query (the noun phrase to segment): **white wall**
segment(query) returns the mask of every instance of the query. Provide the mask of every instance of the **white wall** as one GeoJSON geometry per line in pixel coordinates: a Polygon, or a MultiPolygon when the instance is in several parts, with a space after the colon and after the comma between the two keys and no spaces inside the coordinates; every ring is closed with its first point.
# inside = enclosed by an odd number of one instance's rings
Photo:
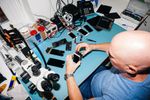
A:
{"type": "MultiPolygon", "coordinates": [[[[41,15],[39,16],[35,16],[35,18],[40,17],[41,16],[42,18],[42,16],[45,17],[49,18],[53,17],[56,11],[56,4],[57,0],[28,0],[29,5],[31,9],[32,14],[37,15],[41,15]]],[[[75,5],[78,0],[73,0],[74,1],[74,3],[75,5]]],[[[66,3],[67,3],[67,0],[62,0],[66,3]]],[[[72,0],[68,0],[71,2],[72,0]]],[[[62,5],[63,7],[63,4],[62,5]]]]}
{"type": "MultiPolygon", "coordinates": [[[[49,0],[28,0],[29,5],[31,9],[32,14],[37,15],[39,15],[44,16],[49,18],[51,15],[50,11],[51,13],[51,8],[49,0]]],[[[52,0],[54,1],[56,0],[52,0]]]]}
{"type": "Polygon", "coordinates": [[[27,0],[0,0],[0,5],[2,9],[7,17],[9,21],[9,22],[2,24],[3,29],[4,28],[8,28],[7,29],[9,28],[9,24],[13,24],[14,26],[18,28],[29,23],[32,23],[34,21],[31,13],[29,9],[26,9],[30,7],[29,6],[27,2],[25,1],[27,0]]]}
{"type": "MultiPolygon", "coordinates": [[[[19,1],[21,2],[23,7],[23,11],[19,12],[20,13],[27,13],[21,18],[24,18],[20,20],[19,17],[21,15],[17,15],[17,17],[15,17],[15,22],[12,23],[18,23],[18,26],[23,25],[23,23],[29,23],[30,21],[34,21],[38,18],[45,18],[45,17],[49,19],[54,16],[54,14],[56,11],[56,1],[58,0],[0,0],[0,2],[4,2],[5,3],[6,1],[19,1]],[[33,17],[34,15],[34,19],[33,17]]],[[[102,3],[108,5],[115,5],[117,6],[113,6],[112,11],[116,11],[120,14],[123,10],[124,9],[126,8],[127,4],[130,1],[128,0],[112,0],[114,1],[110,0],[99,0],[99,6],[102,3]]],[[[10,11],[6,11],[6,16],[8,16],[10,20],[10,21],[14,20],[14,16],[11,14],[14,13],[14,9],[17,9],[10,6],[13,5],[9,2],[8,7],[12,9],[10,11]]],[[[9,23],[5,23],[7,24],[3,24],[3,26],[8,26],[9,23]]],[[[73,0],[75,4],[79,0],[73,0]]],[[[67,2],[67,0],[65,0],[64,1],[66,4],[67,2]]],[[[99,7],[95,8],[95,7],[94,5],[95,10],[99,7]]],[[[68,0],[69,1],[71,2],[72,0],[68,0]]],[[[95,4],[94,1],[93,4],[95,4]]],[[[62,5],[63,7],[63,4],[62,5]]]]}

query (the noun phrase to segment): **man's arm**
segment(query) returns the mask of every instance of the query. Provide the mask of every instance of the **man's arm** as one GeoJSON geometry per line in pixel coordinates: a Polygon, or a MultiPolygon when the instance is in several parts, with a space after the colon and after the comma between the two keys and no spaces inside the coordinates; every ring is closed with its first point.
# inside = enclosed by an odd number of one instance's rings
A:
{"type": "Polygon", "coordinates": [[[77,85],[75,81],[74,77],[70,77],[65,81],[67,81],[68,93],[70,100],[83,100],[81,93],[78,86],[77,85]]]}
{"type": "Polygon", "coordinates": [[[101,44],[90,44],[90,45],[92,49],[92,50],[96,50],[107,51],[109,49],[110,43],[103,43],[101,44]]]}
{"type": "Polygon", "coordinates": [[[67,76],[66,79],[68,91],[68,93],[70,100],[82,100],[82,96],[77,84],[76,83],[75,79],[74,79],[73,75],[70,75],[74,73],[74,72],[80,64],[80,61],[76,62],[78,63],[73,62],[72,57],[74,56],[72,55],[68,55],[66,58],[66,74],[65,75],[67,76]]]}
{"type": "MultiPolygon", "coordinates": [[[[81,94],[80,90],[77,84],[76,83],[76,82],[73,76],[69,76],[71,77],[68,77],[68,79],[66,79],[68,89],[68,93],[70,100],[83,100],[83,98],[81,94]]],[[[89,44],[85,43],[82,43],[78,44],[78,45],[76,49],[78,51],[80,51],[80,48],[85,47],[85,49],[86,49],[84,53],[86,54],[87,53],[92,50],[98,50],[107,51],[110,45],[110,43],[96,44],[89,44]]],[[[66,74],[73,74],[74,72],[80,64],[80,60],[78,63],[74,63],[72,59],[72,55],[68,55],[66,58],[66,74]]],[[[89,99],[92,100],[94,100],[94,98],[89,99]]]]}
{"type": "Polygon", "coordinates": [[[106,51],[109,49],[110,43],[106,43],[96,44],[89,44],[85,43],[81,43],[76,46],[76,51],[80,51],[82,49],[80,48],[85,48],[85,50],[81,53],[84,55],[85,55],[89,52],[93,50],[97,50],[106,51]]]}

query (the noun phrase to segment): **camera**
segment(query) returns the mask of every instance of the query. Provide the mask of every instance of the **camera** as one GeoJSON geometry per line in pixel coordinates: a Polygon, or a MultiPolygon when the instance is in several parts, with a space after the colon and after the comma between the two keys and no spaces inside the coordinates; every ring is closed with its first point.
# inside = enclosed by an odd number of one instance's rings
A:
{"type": "Polygon", "coordinates": [[[38,76],[42,73],[41,72],[37,66],[33,66],[31,69],[33,73],[34,76],[38,76]]]}
{"type": "Polygon", "coordinates": [[[34,76],[39,76],[41,73],[40,69],[41,67],[41,63],[38,61],[36,61],[34,67],[33,65],[31,69],[34,76]]]}
{"type": "Polygon", "coordinates": [[[59,80],[60,76],[56,73],[52,71],[49,72],[44,75],[44,77],[42,77],[42,78],[38,80],[37,85],[37,89],[41,92],[51,92],[51,90],[55,88],[56,87],[54,87],[57,81],[59,80]]]}

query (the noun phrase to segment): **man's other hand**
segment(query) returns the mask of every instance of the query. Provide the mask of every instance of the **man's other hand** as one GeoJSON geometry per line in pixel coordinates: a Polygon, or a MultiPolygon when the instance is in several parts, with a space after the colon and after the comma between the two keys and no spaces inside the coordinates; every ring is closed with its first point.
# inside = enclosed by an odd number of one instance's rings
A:
{"type": "Polygon", "coordinates": [[[76,62],[78,63],[73,62],[73,55],[71,54],[69,55],[67,55],[66,60],[66,74],[69,74],[74,73],[74,72],[80,64],[80,61],[76,62]]]}
{"type": "Polygon", "coordinates": [[[83,57],[85,55],[92,50],[92,45],[85,43],[81,43],[76,46],[76,51],[82,53],[83,57]],[[82,48],[85,48],[85,50],[81,51],[82,48]]]}

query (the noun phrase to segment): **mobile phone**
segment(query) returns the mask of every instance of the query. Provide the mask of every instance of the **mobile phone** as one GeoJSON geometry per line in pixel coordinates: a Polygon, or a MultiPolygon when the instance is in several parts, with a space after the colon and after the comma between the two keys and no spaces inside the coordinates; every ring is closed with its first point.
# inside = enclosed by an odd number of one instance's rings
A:
{"type": "Polygon", "coordinates": [[[52,58],[49,58],[48,62],[46,63],[49,65],[55,66],[61,68],[63,68],[65,61],[52,58]]]}
{"type": "Polygon", "coordinates": [[[64,55],[64,51],[62,50],[55,49],[51,48],[47,48],[46,51],[47,53],[55,55],[62,56],[64,55]]]}
{"type": "Polygon", "coordinates": [[[52,43],[53,48],[54,47],[57,47],[61,45],[63,45],[67,43],[67,41],[64,37],[64,39],[62,39],[58,41],[52,43]]]}
{"type": "Polygon", "coordinates": [[[84,27],[88,32],[92,32],[93,31],[92,28],[87,25],[84,26],[84,27]]]}
{"type": "Polygon", "coordinates": [[[76,63],[81,60],[83,56],[82,55],[80,52],[75,52],[73,56],[73,61],[76,63]]]}
{"type": "Polygon", "coordinates": [[[68,35],[73,39],[77,38],[76,37],[72,32],[69,32],[68,35]]]}
{"type": "Polygon", "coordinates": [[[77,30],[83,35],[86,35],[84,36],[88,35],[88,32],[84,31],[86,30],[81,29],[77,30]]]}
{"type": "Polygon", "coordinates": [[[50,53],[51,54],[58,55],[59,56],[63,56],[64,55],[64,51],[55,49],[52,49],[50,53]]]}
{"type": "Polygon", "coordinates": [[[80,56],[78,54],[74,53],[73,58],[73,62],[77,63],[80,59],[80,56]]]}

